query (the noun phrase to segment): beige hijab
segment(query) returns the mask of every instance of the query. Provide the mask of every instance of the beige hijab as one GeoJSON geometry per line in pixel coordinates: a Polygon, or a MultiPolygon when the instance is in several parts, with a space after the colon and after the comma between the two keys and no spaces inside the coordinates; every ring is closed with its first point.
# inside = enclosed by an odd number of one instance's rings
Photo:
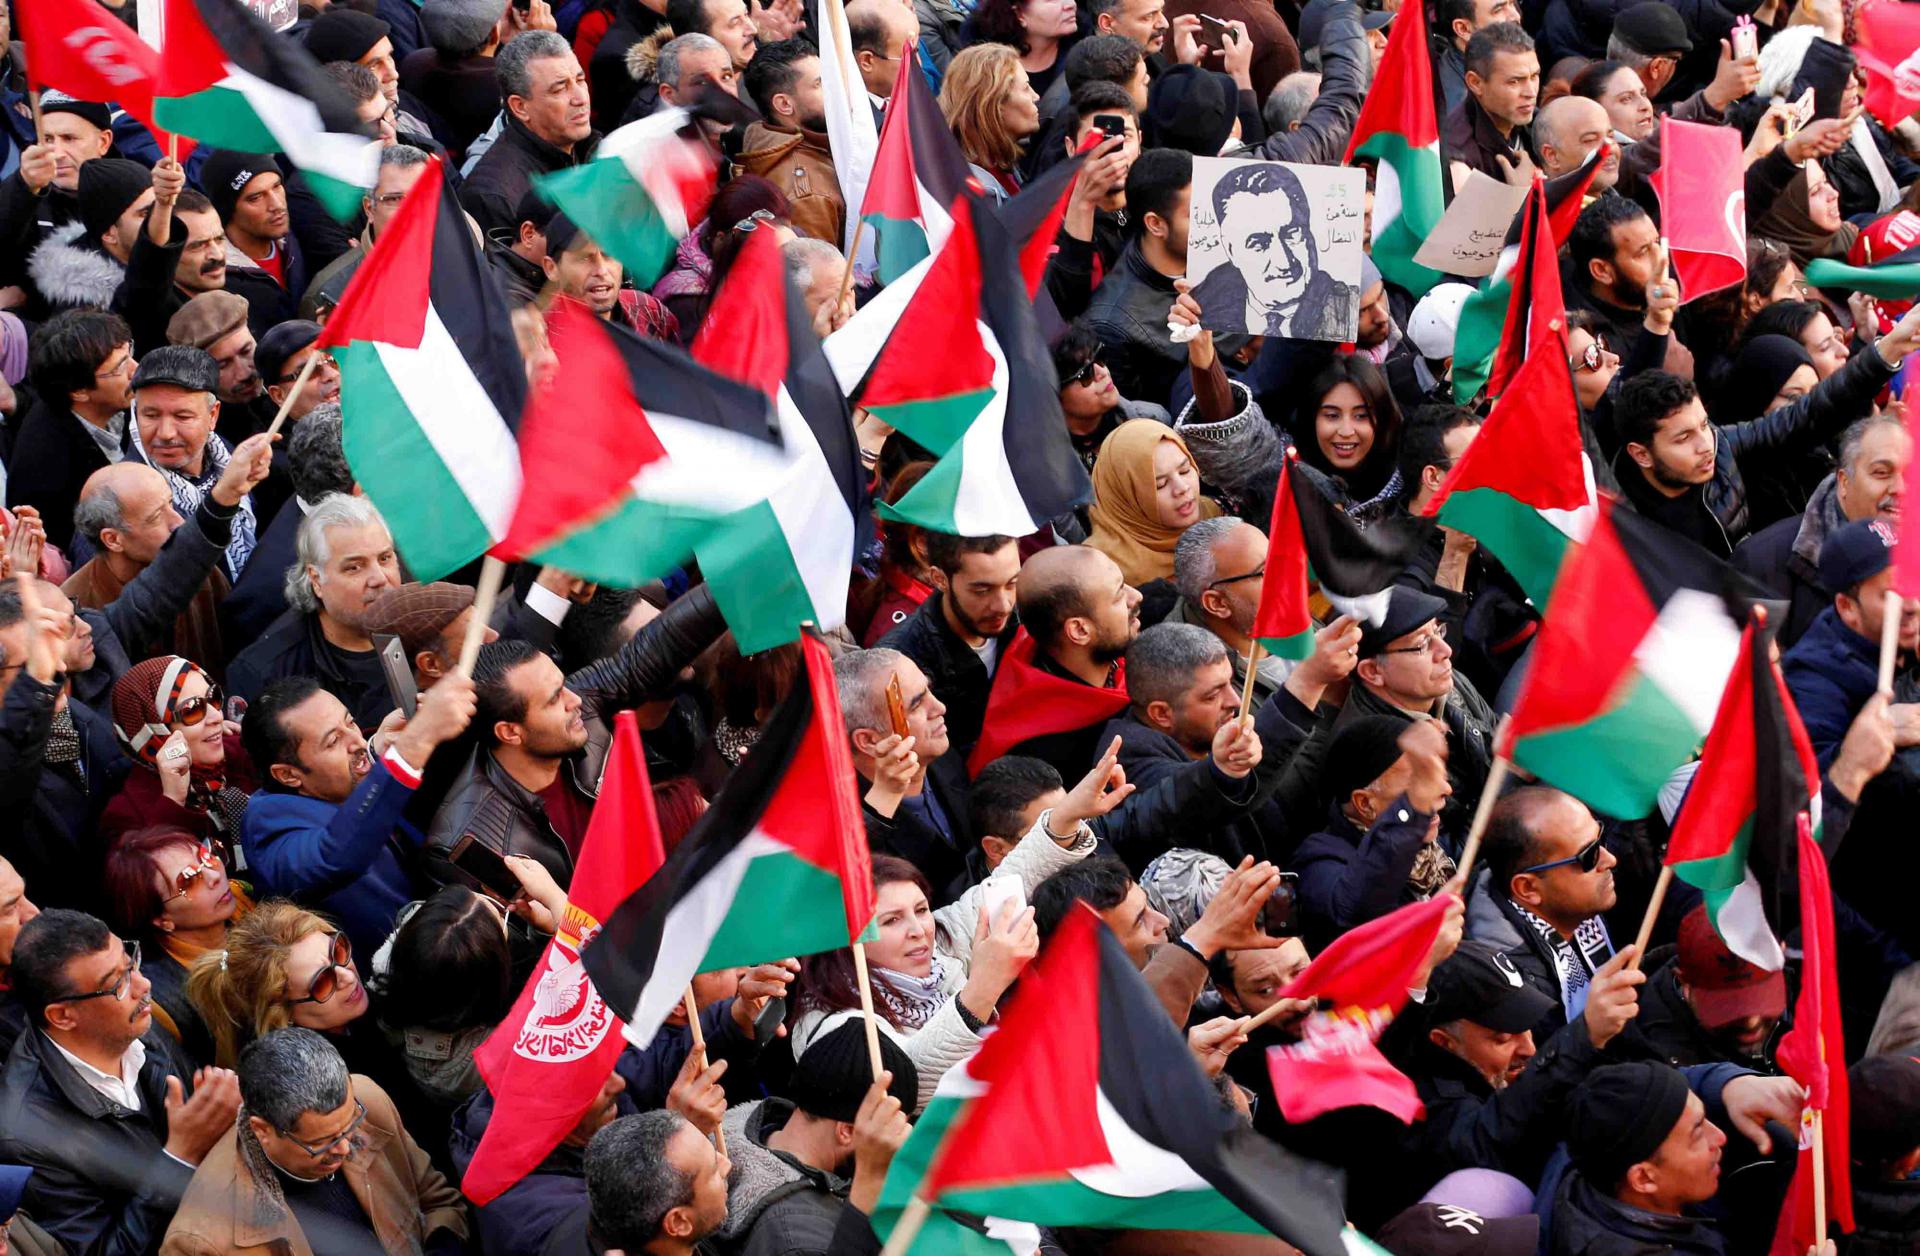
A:
{"type": "MultiPolygon", "coordinates": [[[[1121,424],[1102,443],[1092,475],[1094,502],[1090,510],[1092,533],[1087,543],[1115,560],[1128,583],[1136,585],[1173,576],[1175,547],[1184,529],[1169,528],[1159,520],[1155,502],[1153,456],[1161,441],[1171,442],[1192,461],[1186,444],[1172,427],[1153,419],[1134,419],[1121,424]]],[[[1222,509],[1211,498],[1201,497],[1198,519],[1218,516],[1222,509]]]]}

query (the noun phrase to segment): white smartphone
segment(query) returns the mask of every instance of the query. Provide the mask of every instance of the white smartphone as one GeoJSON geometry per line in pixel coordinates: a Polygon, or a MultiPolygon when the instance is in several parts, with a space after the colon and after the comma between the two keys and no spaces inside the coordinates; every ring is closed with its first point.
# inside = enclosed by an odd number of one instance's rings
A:
{"type": "Polygon", "coordinates": [[[990,876],[982,884],[982,906],[989,923],[999,920],[1003,905],[1013,903],[1016,914],[1027,906],[1023,883],[1018,876],[1010,875],[990,876]]]}

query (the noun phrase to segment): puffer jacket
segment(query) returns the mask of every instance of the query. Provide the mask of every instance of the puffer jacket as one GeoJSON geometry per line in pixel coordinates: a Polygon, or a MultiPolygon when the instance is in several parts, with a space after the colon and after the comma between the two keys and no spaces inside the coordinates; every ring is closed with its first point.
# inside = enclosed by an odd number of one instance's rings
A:
{"type": "Polygon", "coordinates": [[[1492,893],[1490,872],[1484,868],[1474,870],[1466,905],[1465,936],[1504,951],[1525,982],[1553,1001],[1553,1007],[1534,1029],[1536,1042],[1559,1030],[1566,1022],[1558,969],[1546,943],[1528,923],[1521,919],[1505,895],[1492,893]]]}
{"type": "Polygon", "coordinates": [[[764,122],[753,122],[744,133],[742,149],[734,165],[735,174],[750,173],[770,179],[786,195],[791,206],[789,220],[793,227],[809,236],[836,244],[841,239],[848,210],[835,172],[827,136],[819,131],[778,129],[764,122]]]}
{"type": "MultiPolygon", "coordinates": [[[[562,769],[575,789],[589,798],[596,797],[613,739],[613,715],[634,706],[664,690],[686,666],[721,635],[726,626],[708,588],[702,584],[677,600],[615,655],[569,675],[565,684],[582,699],[587,732],[587,746],[569,757],[562,769]]],[[[563,887],[570,882],[574,859],[548,819],[542,802],[500,769],[488,747],[477,747],[435,817],[428,835],[428,873],[439,881],[471,882],[447,860],[454,845],[468,833],[498,854],[523,854],[539,860],[563,887]]]]}

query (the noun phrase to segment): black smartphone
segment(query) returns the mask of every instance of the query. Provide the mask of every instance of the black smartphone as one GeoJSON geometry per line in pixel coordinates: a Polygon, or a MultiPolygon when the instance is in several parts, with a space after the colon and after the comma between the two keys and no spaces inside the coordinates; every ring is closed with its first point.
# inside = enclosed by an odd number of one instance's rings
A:
{"type": "Polygon", "coordinates": [[[461,837],[448,855],[451,864],[473,878],[486,893],[503,902],[510,902],[521,894],[523,888],[506,863],[502,855],[482,843],[472,833],[461,837]]]}
{"type": "Polygon", "coordinates": [[[1271,937],[1288,936],[1295,931],[1290,928],[1297,903],[1299,874],[1294,872],[1281,872],[1281,884],[1275,889],[1262,909],[1261,918],[1262,931],[1271,937]]]}
{"type": "Polygon", "coordinates": [[[1112,138],[1123,138],[1126,133],[1126,119],[1122,114],[1094,114],[1093,121],[1096,128],[1106,136],[1112,138]]]}
{"type": "Polygon", "coordinates": [[[1197,38],[1202,47],[1216,53],[1224,53],[1227,33],[1233,28],[1226,22],[1203,13],[1198,15],[1200,22],[1200,31],[1197,38]]]}
{"type": "Polygon", "coordinates": [[[412,669],[406,658],[404,647],[397,636],[377,633],[373,638],[379,657],[380,664],[393,702],[406,718],[411,719],[417,711],[418,690],[412,669]]]}

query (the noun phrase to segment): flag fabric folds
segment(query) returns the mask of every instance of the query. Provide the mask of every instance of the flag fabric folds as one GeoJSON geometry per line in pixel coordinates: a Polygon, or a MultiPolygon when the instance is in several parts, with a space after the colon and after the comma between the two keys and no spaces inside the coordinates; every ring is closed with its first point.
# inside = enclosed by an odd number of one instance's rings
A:
{"type": "MultiPolygon", "coordinates": [[[[1869,0],[1853,11],[1855,33],[1850,45],[1867,80],[1863,103],[1868,111],[1890,130],[1920,107],[1920,77],[1914,73],[1913,54],[1920,45],[1920,14],[1897,0],[1869,0]]],[[[1916,289],[1909,287],[1905,295],[1910,297],[1916,289]]]]}
{"type": "Polygon", "coordinates": [[[1414,255],[1444,213],[1446,173],[1440,150],[1435,86],[1423,0],[1408,0],[1389,34],[1388,44],[1355,124],[1343,164],[1351,165],[1360,157],[1377,161],[1371,228],[1371,257],[1385,278],[1418,296],[1441,280],[1441,274],[1413,261],[1414,255]]]}
{"type": "MultiPolygon", "coordinates": [[[[879,149],[879,132],[854,52],[843,0],[818,0],[813,27],[820,52],[820,88],[833,168],[847,211],[843,241],[838,242],[844,255],[854,256],[858,224],[879,149]]],[[[861,238],[855,263],[870,269],[874,255],[872,242],[861,238]]]]}
{"type": "Polygon", "coordinates": [[[336,219],[351,221],[361,212],[361,198],[376,180],[381,147],[358,120],[354,103],[299,42],[279,35],[238,0],[165,0],[165,50],[160,87],[153,105],[154,121],[163,128],[219,148],[284,153],[298,168],[313,193],[336,219]]]}
{"type": "Polygon", "coordinates": [[[574,1127],[595,1100],[624,1045],[620,1021],[588,979],[579,957],[582,946],[599,931],[602,919],[664,864],[664,850],[635,712],[626,710],[615,715],[614,742],[570,887],[565,917],[510,1013],[474,1053],[475,1064],[494,1099],[494,1111],[462,1180],[463,1191],[477,1204],[487,1204],[532,1171],[574,1127]]]}
{"type": "Polygon", "coordinates": [[[1117,663],[1115,684],[1109,688],[1099,688],[1045,672],[1033,664],[1038,645],[1022,627],[1003,651],[992,682],[981,735],[968,759],[969,776],[1024,742],[1036,737],[1079,729],[1118,715],[1128,704],[1123,659],[1117,663]]]}
{"type": "Polygon", "coordinates": [[[1444,924],[1451,896],[1442,895],[1407,905],[1342,934],[1277,996],[1283,999],[1317,999],[1324,1007],[1309,1014],[1303,1023],[1300,1043],[1268,1048],[1268,1065],[1277,1104],[1289,1123],[1302,1124],[1341,1107],[1375,1106],[1410,1124],[1425,1112],[1412,1081],[1388,1062],[1375,1045],[1389,1022],[1405,1007],[1411,986],[1444,924]]]}
{"type": "MultiPolygon", "coordinates": [[[[13,6],[13,16],[23,43],[34,51],[28,72],[32,84],[57,89],[82,101],[113,101],[152,130],[164,150],[171,137],[155,122],[155,105],[163,75],[158,53],[125,23],[94,0],[66,0],[62,4],[30,3],[13,6]]],[[[179,145],[179,158],[184,161],[193,147],[190,141],[179,145]]]]}
{"type": "Polygon", "coordinates": [[[921,260],[939,251],[952,229],[951,206],[966,188],[971,172],[916,61],[917,42],[909,41],[903,50],[892,95],[887,103],[870,180],[858,208],[873,244],[881,283],[891,284],[921,260]]]}
{"type": "Polygon", "coordinates": [[[1552,591],[1505,742],[1512,762],[1608,816],[1629,820],[1649,814],[1671,772],[1691,759],[1711,728],[1725,683],[1739,656],[1740,626],[1746,618],[1748,586],[1727,564],[1656,523],[1603,498],[1587,542],[1569,553],[1552,591]]]}
{"type": "Polygon", "coordinates": [[[1920,244],[1916,244],[1864,265],[1855,265],[1829,258],[1812,259],[1807,265],[1805,275],[1807,282],[1815,287],[1852,289],[1889,301],[1911,302],[1920,291],[1920,244]]]}
{"type": "Polygon", "coordinates": [[[1744,281],[1746,272],[1745,164],[1740,132],[1728,126],[1693,123],[1661,117],[1661,167],[1648,178],[1662,208],[1661,222],[1670,250],[1670,265],[1685,303],[1744,281]]]}
{"type": "Polygon", "coordinates": [[[762,501],[788,468],[771,398],[758,389],[701,367],[677,347],[646,339],[563,296],[548,311],[548,332],[559,367],[529,401],[519,436],[523,490],[500,548],[504,558],[530,558],[600,582],[632,587],[663,575],[688,557],[721,517],[762,501]]]}
{"type": "Polygon", "coordinates": [[[430,163],[353,277],[318,340],[319,347],[339,350],[344,451],[358,482],[382,514],[414,578],[437,581],[483,554],[504,534],[521,479],[514,433],[526,398],[525,375],[504,294],[474,240],[437,160],[430,163]]]}
{"type": "Polygon", "coordinates": [[[1311,1256],[1343,1254],[1342,1181],[1337,1170],[1297,1157],[1258,1135],[1219,1103],[1184,1042],[1112,933],[1085,907],[1071,910],[1037,961],[1027,969],[997,1028],[967,1066],[966,1077],[978,1090],[952,1118],[924,1176],[909,1182],[897,1163],[884,1190],[875,1229],[891,1229],[889,1212],[912,1196],[965,1212],[1050,1225],[1275,1233],[1311,1256]]]}
{"type": "Polygon", "coordinates": [[[765,499],[723,517],[694,546],[700,567],[744,656],[797,639],[804,621],[829,631],[843,623],[863,498],[864,476],[846,402],[820,350],[804,306],[788,280],[778,241],[768,232],[751,232],[714,301],[692,347],[695,360],[762,391],[774,400],[789,462],[765,499]]]}
{"type": "Polygon", "coordinates": [[[801,639],[806,672],[764,726],[759,741],[660,870],[616,908],[582,958],[601,996],[626,1022],[626,1038],[644,1049],[695,975],[713,969],[748,965],[844,947],[860,935],[873,915],[872,872],[852,761],[826,647],[810,633],[801,639]]]}
{"type": "MultiPolygon", "coordinates": [[[[1556,238],[1552,227],[1553,193],[1546,182],[1537,178],[1510,232],[1509,242],[1494,273],[1462,305],[1454,355],[1453,394],[1458,403],[1467,404],[1484,389],[1497,400],[1532,350],[1546,345],[1563,346],[1566,338],[1566,312],[1560,278],[1556,238]]],[[[1598,168],[1597,160],[1585,166],[1587,183],[1598,168]]],[[[1578,202],[1570,187],[1562,189],[1563,198],[1578,202]]]]}
{"type": "Polygon", "coordinates": [[[1731,951],[1763,969],[1780,970],[1786,959],[1776,940],[1791,928],[1790,904],[1783,902],[1795,856],[1797,818],[1811,808],[1817,816],[1821,773],[1781,672],[1770,656],[1775,633],[1761,610],[1750,617],[1742,636],[1739,661],[1730,675],[1700,762],[1674,823],[1665,858],[1679,879],[1701,889],[1710,921],[1731,951]]]}

